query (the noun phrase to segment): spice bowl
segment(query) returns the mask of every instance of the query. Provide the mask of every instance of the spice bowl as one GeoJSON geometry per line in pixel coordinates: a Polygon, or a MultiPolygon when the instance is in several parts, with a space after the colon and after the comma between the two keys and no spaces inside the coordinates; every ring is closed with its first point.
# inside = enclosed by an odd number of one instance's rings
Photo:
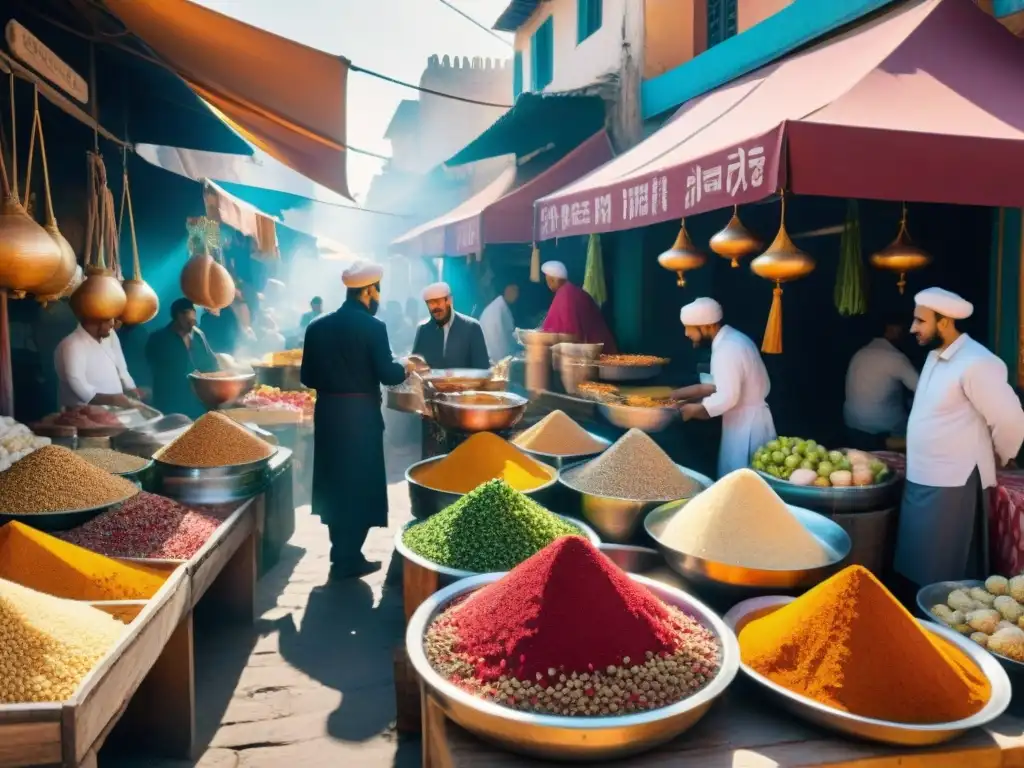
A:
{"type": "Polygon", "coordinates": [[[679,418],[679,411],[673,407],[640,407],[608,402],[602,402],[597,404],[597,410],[605,420],[617,427],[627,430],[634,428],[649,434],[657,433],[663,431],[679,418]]]}
{"type": "Polygon", "coordinates": [[[565,467],[587,461],[594,458],[604,452],[612,444],[608,440],[592,433],[588,433],[591,438],[601,444],[601,448],[595,451],[579,454],[550,454],[537,451],[516,445],[519,450],[540,462],[559,470],[565,467]]]}
{"type": "MultiPolygon", "coordinates": [[[[672,499],[650,500],[637,500],[598,495],[581,490],[573,485],[567,475],[585,462],[565,466],[559,471],[558,478],[559,483],[575,500],[572,504],[578,509],[583,519],[595,528],[604,541],[619,544],[632,543],[646,515],[652,510],[668,503],[672,499]]],[[[681,472],[696,482],[699,487],[694,490],[694,495],[714,484],[710,478],[680,465],[676,465],[681,472]]]]}
{"type": "MultiPolygon", "coordinates": [[[[847,735],[867,740],[900,746],[921,747],[935,745],[954,739],[970,729],[984,726],[996,719],[1006,710],[1012,697],[1012,687],[1006,672],[996,659],[981,647],[951,629],[926,621],[920,621],[922,628],[955,647],[969,658],[991,684],[991,697],[983,708],[970,717],[946,723],[922,724],[903,723],[860,716],[836,709],[791,691],[766,678],[745,664],[740,663],[740,670],[780,706],[797,716],[816,725],[847,735]]],[[[733,607],[724,617],[724,622],[737,634],[751,621],[769,614],[793,601],[794,597],[774,595],[745,600],[733,607]]]]}
{"type": "MultiPolygon", "coordinates": [[[[423,520],[439,512],[459,500],[466,494],[433,488],[418,481],[416,477],[424,468],[445,458],[449,455],[443,454],[414,463],[405,471],[405,480],[408,487],[412,516],[418,520],[423,520]]],[[[543,505],[558,481],[557,470],[544,466],[550,472],[550,479],[540,486],[522,493],[543,505]]]]}
{"type": "Polygon", "coordinates": [[[816,585],[840,569],[851,551],[852,544],[848,533],[834,521],[815,512],[791,505],[786,506],[806,530],[813,535],[831,556],[830,562],[819,567],[776,569],[754,568],[709,560],[683,552],[665,543],[662,535],[671,518],[678,514],[685,514],[686,499],[665,504],[649,512],[644,520],[644,528],[663,555],[669,566],[703,597],[717,605],[732,605],[749,598],[782,592],[801,592],[816,585]]]}
{"type": "Polygon", "coordinates": [[[689,614],[714,635],[721,650],[721,663],[714,678],[695,694],[672,705],[640,713],[595,717],[542,715],[513,709],[478,698],[455,685],[432,668],[424,648],[426,633],[434,619],[454,602],[501,578],[503,574],[484,574],[459,581],[434,594],[418,608],[409,623],[406,635],[407,653],[426,691],[450,719],[472,733],[509,751],[542,759],[584,763],[637,755],[672,740],[689,729],[701,719],[736,676],[739,666],[739,649],[735,634],[712,610],[685,592],[632,573],[629,577],[651,590],[660,600],[689,614]]]}

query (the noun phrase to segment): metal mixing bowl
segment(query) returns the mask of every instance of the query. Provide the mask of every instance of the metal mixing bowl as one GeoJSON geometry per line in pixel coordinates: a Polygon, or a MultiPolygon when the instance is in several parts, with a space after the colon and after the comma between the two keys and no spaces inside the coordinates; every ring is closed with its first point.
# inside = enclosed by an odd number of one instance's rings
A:
{"type": "MultiPolygon", "coordinates": [[[[425,466],[443,460],[449,454],[443,454],[417,462],[409,466],[404,476],[408,487],[412,514],[414,518],[422,520],[438,512],[456,502],[465,494],[432,488],[421,483],[414,478],[425,466]]],[[[550,472],[550,480],[536,488],[522,493],[543,505],[546,495],[556,484],[558,480],[557,470],[544,466],[545,470],[550,472]]]]}
{"type": "Polygon", "coordinates": [[[755,470],[772,488],[787,503],[818,511],[830,513],[842,513],[871,511],[891,508],[898,505],[902,491],[903,477],[894,472],[882,483],[865,486],[831,487],[801,486],[759,470],[755,470]]]}
{"type": "Polygon", "coordinates": [[[208,408],[213,409],[238,400],[254,387],[256,379],[256,373],[228,374],[224,373],[206,374],[194,372],[187,375],[193,390],[200,401],[208,408]]]}
{"type": "MultiPolygon", "coordinates": [[[[666,499],[645,501],[603,496],[583,491],[571,484],[570,474],[588,462],[582,462],[564,467],[559,471],[558,481],[561,486],[578,497],[581,516],[596,529],[603,540],[613,543],[628,543],[632,541],[644,518],[650,511],[671,501],[666,499]]],[[[710,478],[680,465],[676,465],[681,472],[700,486],[694,491],[694,495],[711,486],[713,482],[710,478]]]]}
{"type": "Polygon", "coordinates": [[[672,407],[642,407],[628,406],[615,403],[602,403],[597,404],[597,411],[610,423],[622,429],[630,429],[635,428],[646,433],[657,433],[663,431],[680,417],[679,411],[672,407]]]}
{"type": "Polygon", "coordinates": [[[426,405],[436,422],[444,429],[465,432],[502,431],[510,429],[521,420],[529,403],[527,399],[515,393],[498,391],[490,392],[472,390],[443,395],[428,401],[426,405]],[[473,401],[482,399],[489,401],[482,403],[473,401]]]}
{"type": "Polygon", "coordinates": [[[424,651],[424,639],[431,622],[455,600],[499,579],[503,574],[485,574],[460,581],[436,593],[419,607],[409,622],[406,635],[407,653],[426,689],[450,719],[467,730],[510,751],[544,759],[578,762],[589,762],[636,755],[674,739],[698,722],[735,677],[739,664],[739,649],[734,633],[705,605],[686,593],[640,576],[630,575],[633,580],[645,586],[667,604],[677,607],[696,619],[715,635],[721,647],[721,665],[715,677],[705,688],[689,698],[666,707],[637,714],[597,717],[577,717],[542,715],[515,710],[480,699],[452,684],[432,668],[424,651]]]}
{"type": "Polygon", "coordinates": [[[507,388],[507,380],[493,377],[491,369],[432,369],[417,375],[425,382],[429,384],[438,392],[447,393],[474,391],[501,391],[507,388]]]}
{"type": "MultiPolygon", "coordinates": [[[[922,628],[954,646],[968,657],[989,680],[992,692],[988,703],[973,716],[953,722],[932,724],[909,724],[864,717],[841,711],[795,693],[769,680],[741,662],[740,667],[744,674],[765,690],[775,703],[800,718],[828,729],[867,740],[903,746],[923,747],[946,742],[973,728],[985,726],[1000,716],[1009,705],[1012,695],[1012,687],[1005,671],[993,657],[978,645],[945,627],[922,621],[922,628]]],[[[791,602],[794,598],[786,596],[767,596],[744,601],[725,614],[724,621],[738,635],[745,625],[755,619],[768,614],[791,602]]]]}
{"type": "MultiPolygon", "coordinates": [[[[661,537],[670,519],[677,514],[686,514],[685,507],[686,501],[674,501],[652,510],[643,521],[645,529],[661,551],[670,567],[678,573],[695,589],[706,597],[729,598],[731,603],[772,591],[802,591],[814,586],[837,571],[848,556],[852,545],[849,535],[842,527],[823,515],[790,505],[789,509],[805,529],[815,537],[832,556],[829,563],[815,568],[762,569],[712,561],[685,553],[665,543],[661,537]]],[[[736,535],[745,535],[737,530],[736,535]]]]}

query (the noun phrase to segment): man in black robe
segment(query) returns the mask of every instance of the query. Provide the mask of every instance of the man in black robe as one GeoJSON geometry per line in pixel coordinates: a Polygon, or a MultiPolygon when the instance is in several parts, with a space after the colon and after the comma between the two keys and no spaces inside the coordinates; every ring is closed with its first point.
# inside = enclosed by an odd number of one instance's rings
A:
{"type": "Polygon", "coordinates": [[[402,383],[411,367],[394,361],[385,324],[374,316],[379,308],[382,267],[362,260],[343,272],[343,282],[347,290],[346,300],[339,309],[314,319],[306,329],[301,370],[301,383],[317,392],[314,422],[313,512],[328,526],[331,544],[331,579],[355,578],[375,571],[380,564],[368,562],[360,551],[370,528],[388,526],[387,484],[384,457],[381,385],[390,386],[402,383]]]}
{"type": "Polygon", "coordinates": [[[203,332],[197,327],[195,305],[187,298],[179,298],[171,304],[171,322],[151,335],[146,344],[146,356],[152,376],[153,394],[153,407],[166,414],[183,414],[195,420],[207,410],[195,394],[187,377],[194,371],[207,373],[219,370],[218,362],[203,332]]]}

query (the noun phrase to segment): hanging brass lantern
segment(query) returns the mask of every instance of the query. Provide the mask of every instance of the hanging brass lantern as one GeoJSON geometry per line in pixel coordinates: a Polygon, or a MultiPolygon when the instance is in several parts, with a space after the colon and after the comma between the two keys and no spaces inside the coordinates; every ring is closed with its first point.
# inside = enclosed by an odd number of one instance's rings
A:
{"type": "Polygon", "coordinates": [[[912,244],[907,227],[908,208],[904,201],[903,205],[899,231],[895,240],[887,247],[872,255],[870,260],[872,265],[878,268],[898,273],[899,277],[897,284],[900,295],[904,293],[906,286],[906,272],[920,269],[930,264],[932,257],[925,251],[912,244]]]}
{"type": "Polygon", "coordinates": [[[117,231],[112,196],[106,182],[106,171],[102,157],[97,153],[91,151],[88,155],[90,184],[89,213],[90,228],[86,238],[85,279],[74,291],[70,298],[70,306],[80,320],[106,321],[118,319],[124,311],[127,298],[117,275],[117,231]]]}
{"type": "Polygon", "coordinates": [[[100,266],[89,266],[85,271],[85,281],[71,294],[70,303],[72,309],[80,320],[111,320],[121,317],[127,301],[125,292],[113,271],[100,266]]]}
{"type": "MultiPolygon", "coordinates": [[[[123,213],[127,207],[133,254],[133,278],[121,281],[126,297],[126,302],[124,310],[120,317],[122,323],[129,326],[143,324],[153,319],[159,311],[159,298],[150,285],[142,278],[142,274],[127,170],[125,166],[123,173],[121,229],[123,233],[123,213]]],[[[128,162],[126,153],[123,162],[128,162]]]]}
{"type": "Polygon", "coordinates": [[[762,242],[744,226],[738,215],[738,205],[736,205],[731,218],[725,227],[711,238],[709,245],[712,251],[723,258],[730,259],[732,268],[738,268],[740,259],[757,252],[762,246],[762,242]]]}
{"type": "Polygon", "coordinates": [[[685,286],[685,272],[702,267],[706,261],[706,257],[693,244],[686,229],[685,219],[681,221],[681,228],[672,247],[658,256],[658,262],[660,266],[677,274],[677,285],[681,288],[685,286]]]}

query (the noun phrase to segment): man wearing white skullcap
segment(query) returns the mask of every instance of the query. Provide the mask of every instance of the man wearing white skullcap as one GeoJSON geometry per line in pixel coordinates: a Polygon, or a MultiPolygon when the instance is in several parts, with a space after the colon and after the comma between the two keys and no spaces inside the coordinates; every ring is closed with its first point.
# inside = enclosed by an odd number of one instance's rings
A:
{"type": "Polygon", "coordinates": [[[306,328],[300,377],[302,384],[318,392],[314,423],[313,511],[327,525],[331,543],[331,579],[355,578],[378,569],[380,564],[367,561],[360,551],[370,527],[388,525],[387,481],[384,462],[381,387],[401,384],[413,365],[393,359],[386,325],[375,317],[380,303],[383,268],[369,261],[358,261],[345,270],[341,278],[347,290],[345,303],[336,311],[316,317],[306,328]]]}
{"type": "Polygon", "coordinates": [[[933,346],[922,371],[908,422],[906,479],[898,529],[895,570],[907,583],[900,585],[909,594],[917,587],[935,582],[989,575],[986,496],[983,490],[995,486],[997,468],[1012,463],[1024,442],[1024,410],[1007,380],[1007,366],[993,353],[958,329],[956,323],[973,315],[973,305],[956,294],[937,287],[917,293],[911,332],[922,346],[933,346]]]}
{"type": "Polygon", "coordinates": [[[592,297],[581,288],[568,281],[567,267],[561,261],[549,261],[542,264],[541,269],[550,290],[555,294],[542,326],[542,331],[571,335],[578,343],[600,343],[604,345],[602,351],[607,354],[613,354],[617,352],[615,340],[605,321],[600,308],[592,297]]]}
{"type": "Polygon", "coordinates": [[[758,348],[748,336],[728,325],[724,325],[721,305],[711,298],[701,297],[681,308],[680,317],[687,337],[695,347],[711,344],[710,370],[713,383],[685,387],[672,393],[673,398],[681,403],[680,410],[684,420],[722,417],[722,433],[718,463],[719,478],[739,468],[749,466],[751,455],[759,446],[777,437],[772,416],[766,401],[770,388],[770,380],[758,348]]]}
{"type": "Polygon", "coordinates": [[[416,332],[412,350],[413,354],[422,357],[431,368],[438,369],[465,368],[474,369],[487,369],[490,365],[483,332],[478,321],[470,317],[454,311],[450,287],[446,282],[436,282],[424,288],[421,295],[426,304],[431,317],[419,325],[416,332]]]}

